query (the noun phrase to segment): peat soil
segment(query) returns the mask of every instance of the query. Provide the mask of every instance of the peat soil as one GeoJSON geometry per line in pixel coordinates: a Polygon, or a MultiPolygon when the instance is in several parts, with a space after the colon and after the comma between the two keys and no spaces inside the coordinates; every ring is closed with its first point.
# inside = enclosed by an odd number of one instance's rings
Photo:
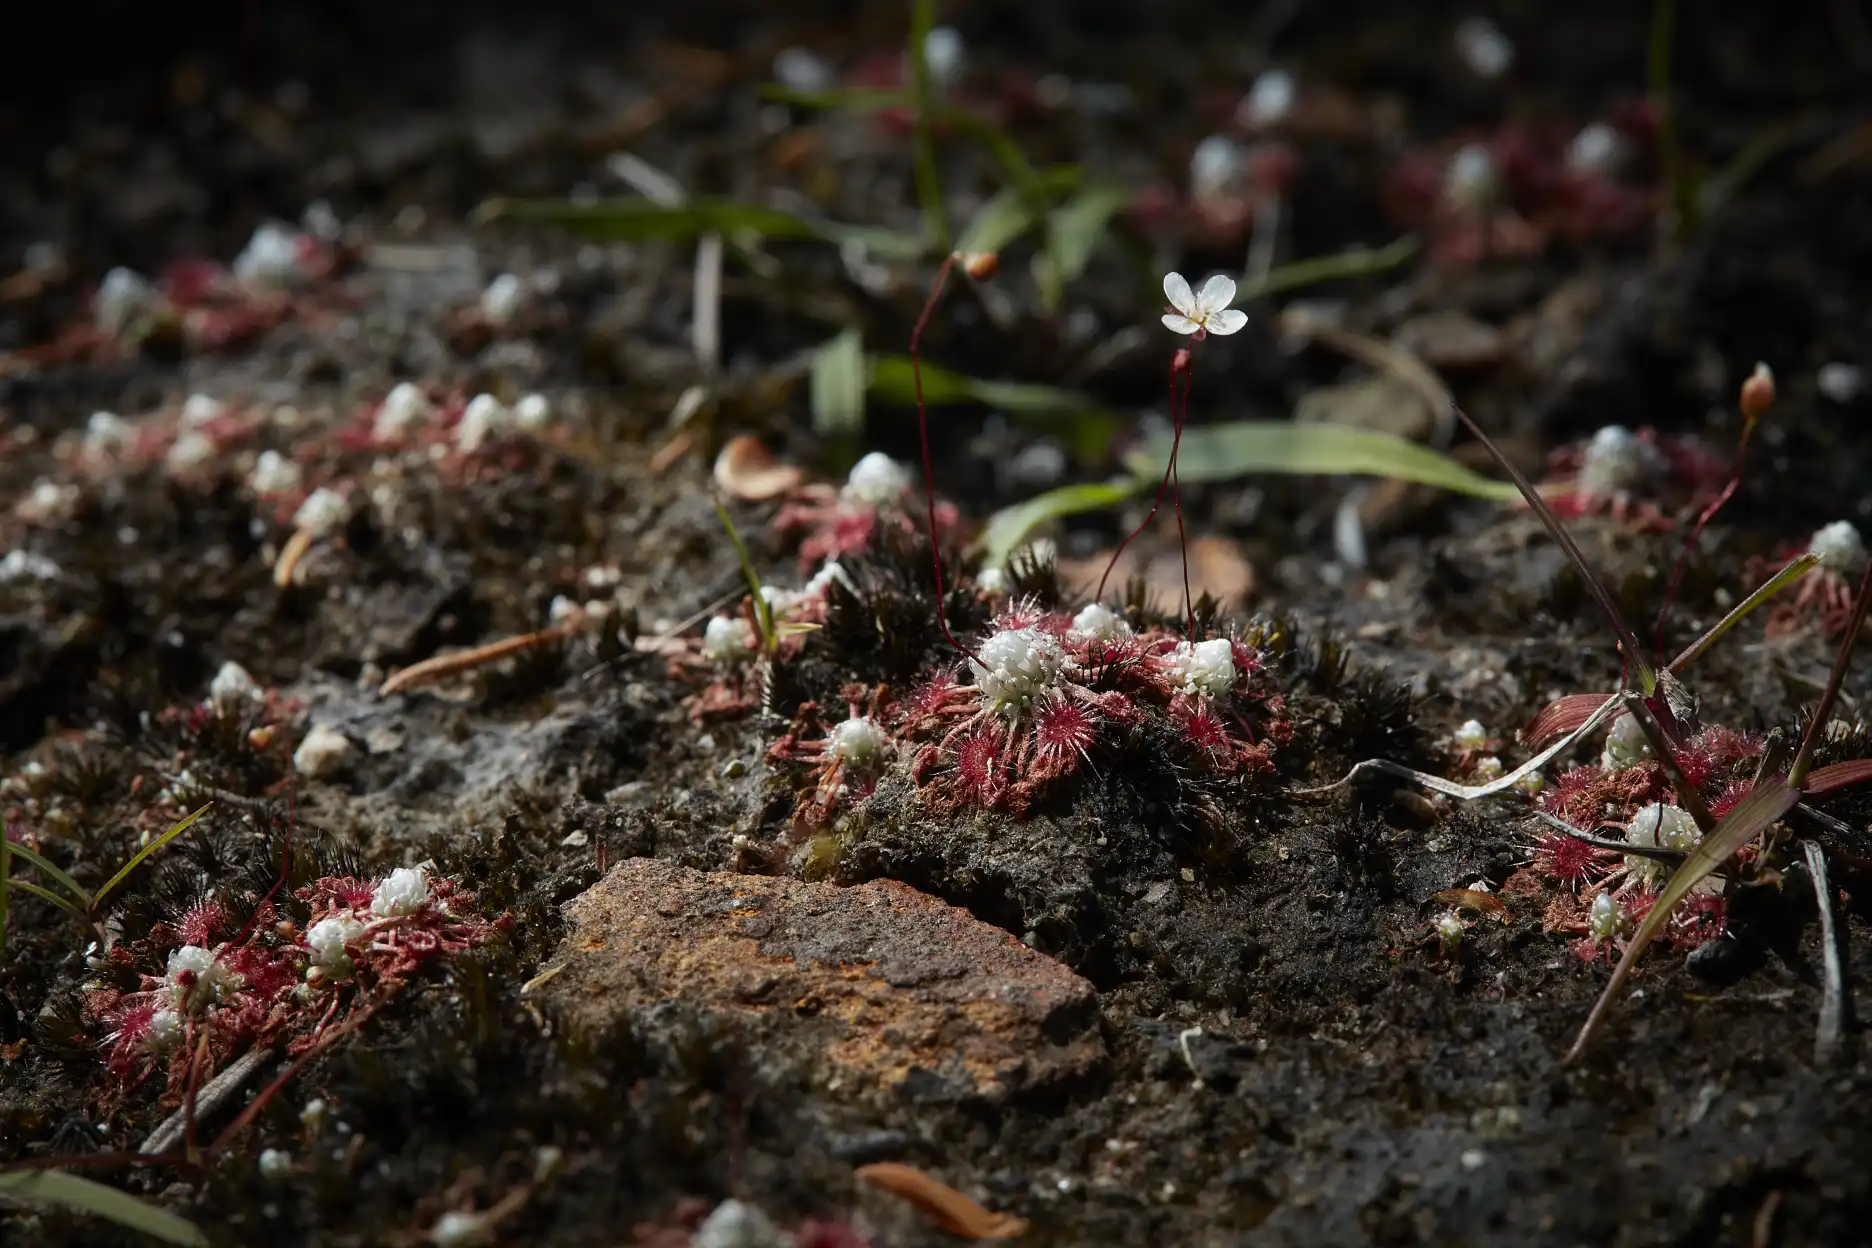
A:
{"type": "MultiPolygon", "coordinates": [[[[200,1224],[216,1244],[443,1242],[449,1213],[481,1216],[482,1241],[695,1243],[949,1243],[951,1236],[855,1168],[900,1161],[1026,1222],[1025,1243],[1484,1244],[1860,1243],[1872,1218],[1872,1078],[1857,1032],[1815,1058],[1825,958],[1811,885],[1801,868],[1731,899],[1729,933],[1690,953],[1655,949],[1591,1049],[1560,1061],[1610,970],[1578,953],[1544,900],[1501,891],[1530,859],[1536,833],[1523,800],[1432,802],[1389,781],[1294,797],[1377,755],[1440,773],[1462,765],[1451,735],[1479,719],[1511,766],[1515,734],[1553,696],[1615,687],[1620,663],[1591,595],[1525,510],[1352,480],[1249,477],[1182,492],[1192,533],[1210,539],[1235,579],[1214,625],[1260,641],[1290,734],[1255,777],[1211,780],[1158,723],[1088,762],[1017,818],[919,785],[912,747],[841,797],[835,821],[796,830],[795,805],[817,780],[770,752],[805,704],[872,696],[960,668],[937,630],[926,544],[890,526],[844,562],[819,630],[799,637],[770,677],[712,671],[695,655],[698,617],[734,608],[744,581],[711,494],[717,450],[757,434],[784,463],[837,483],[858,451],[914,459],[914,411],[875,401],[856,439],[814,432],[806,353],[845,327],[902,352],[934,266],[790,241],[748,257],[732,239],[719,301],[720,361],[692,349],[695,247],[474,221],[491,196],[620,195],[623,151],[672,176],[688,193],[815,208],[842,221],[913,231],[911,145],[889,116],[824,113],[762,99],[783,48],[798,79],[893,66],[908,6],[618,6],[519,12],[498,6],[220,6],[196,30],[104,7],[138,55],[97,60],[76,16],[48,43],[47,67],[7,110],[0,172],[0,806],[9,835],[96,891],[152,832],[212,798],[210,812],[116,889],[95,926],[15,888],[0,970],[0,1161],[134,1150],[187,1100],[187,1056],[133,1048],[96,994],[161,975],[205,900],[226,912],[210,939],[292,944],[319,880],[419,864],[470,893],[461,917],[485,921],[395,978],[353,982],[342,1009],[380,996],[199,1169],[131,1164],[90,1170],[200,1224]],[[203,261],[227,265],[269,219],[303,230],[283,290],[202,294],[203,261]],[[178,319],[97,334],[94,293],[114,265],[200,297],[178,319]],[[521,653],[399,693],[383,683],[416,662],[553,626],[562,633],[521,653]],[[490,392],[515,412],[534,393],[546,411],[463,448],[464,401],[490,392]],[[279,585],[296,510],[329,485],[345,501],[279,585]],[[400,381],[416,381],[434,409],[383,437],[378,403],[400,381]],[[1457,945],[1437,941],[1449,889],[1488,889],[1457,945]],[[511,311],[484,293],[501,274],[520,279],[511,311]],[[231,661],[261,692],[210,684],[231,661]]],[[[953,91],[1005,117],[1035,163],[1077,162],[1159,207],[1122,216],[1108,246],[1047,313],[1029,276],[1030,247],[1011,244],[989,284],[954,291],[930,323],[926,356],[961,374],[1071,387],[1119,414],[1091,434],[981,406],[941,409],[933,427],[937,487],[970,526],[1040,488],[1103,478],[1139,432],[1164,428],[1171,336],[1157,325],[1157,278],[1238,269],[1247,245],[1149,189],[1181,191],[1257,74],[1298,74],[1311,125],[1287,192],[1277,262],[1336,253],[1421,227],[1432,246],[1390,272],[1247,303],[1249,327],[1201,345],[1191,420],[1280,419],[1362,367],[1281,333],[1283,309],[1417,345],[1458,397],[1531,471],[1605,424],[1653,429],[1728,452],[1738,386],[1760,360],[1779,382],[1735,501],[1689,558],[1667,640],[1682,646],[1750,589],[1750,566],[1872,510],[1870,35],[1849,5],[1682,5],[1675,78],[1682,149],[1716,171],[1767,137],[1766,154],[1693,233],[1637,227],[1501,249],[1475,263],[1438,251],[1439,221],[1402,221],[1386,187],[1394,165],[1512,123],[1566,136],[1643,98],[1647,19],[1631,4],[1501,5],[1513,68],[1489,80],[1464,64],[1449,5],[943,4],[966,67],[953,91]]],[[[1686,673],[1707,724],[1793,730],[1824,684],[1834,645],[1813,609],[1772,630],[1752,616],[1686,673]]],[[[1574,526],[1585,551],[1647,639],[1683,529],[1688,495],[1640,489],[1631,515],[1587,515],[1574,526]]],[[[1829,847],[1849,985],[1872,983],[1860,886],[1870,810],[1848,797],[1829,847]]],[[[253,1024],[273,1055],[232,1099],[203,1107],[200,1140],[213,1141],[324,1008],[316,992],[253,1024]]],[[[146,1242],[49,1207],[0,1209],[7,1244],[146,1242]]],[[[770,526],[777,504],[731,505],[769,584],[800,586],[813,570],[770,526]]],[[[1000,182],[964,135],[939,137],[951,219],[962,222],[1000,182]]],[[[1097,566],[1144,509],[1075,517],[1054,534],[1062,567],[1097,566]]],[[[996,607],[956,548],[946,618],[971,645],[996,607]]],[[[1181,627],[1166,580],[1134,619],[1181,627]]],[[[1174,569],[1174,526],[1160,517],[1145,564],[1174,569]]],[[[1862,663],[1838,710],[1850,724],[1872,684],[1862,663]]],[[[1622,176],[1655,187],[1655,152],[1622,176]]]]}

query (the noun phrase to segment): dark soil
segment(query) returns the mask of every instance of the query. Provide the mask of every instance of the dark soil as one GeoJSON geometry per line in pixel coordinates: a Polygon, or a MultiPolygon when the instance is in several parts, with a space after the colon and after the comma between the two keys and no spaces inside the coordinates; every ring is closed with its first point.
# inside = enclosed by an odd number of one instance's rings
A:
{"type": "MultiPolygon", "coordinates": [[[[1656,947],[1582,1061],[1560,1061],[1609,974],[1514,894],[1447,949],[1430,932],[1446,889],[1507,886],[1533,855],[1525,800],[1443,803],[1386,779],[1301,798],[1371,756],[1448,774],[1456,725],[1480,719],[1515,766],[1514,730],[1558,694],[1615,688],[1620,659],[1583,579],[1524,509],[1399,490],[1367,498],[1363,570],[1333,538],[1350,479],[1255,477],[1182,490],[1191,531],[1224,539],[1254,571],[1254,590],[1207,621],[1263,643],[1259,691],[1291,728],[1264,770],[1205,771],[1159,707],[1019,815],[943,801],[903,748],[825,827],[795,824],[810,768],[768,756],[788,730],[959,666],[941,638],[923,535],[885,525],[774,671],[730,681],[737,707],[705,718],[668,652],[745,588],[709,491],[714,452],[749,432],[813,478],[837,482],[862,450],[915,457],[914,411],[873,401],[860,438],[813,431],[804,354],[849,325],[873,352],[903,352],[935,269],[892,261],[867,285],[822,244],[773,243],[751,264],[729,249],[716,371],[691,352],[692,245],[588,242],[552,227],[473,223],[486,198],[624,192],[608,160],[628,151],[700,194],[818,209],[841,222],[916,228],[910,141],[867,118],[764,102],[777,50],[803,45],[841,71],[903,46],[907,5],[702,5],[533,11],[494,6],[219,6],[193,27],[112,5],[62,17],[0,120],[0,358],[0,552],[39,562],[0,580],[0,807],[8,832],[95,890],[151,835],[210,798],[211,812],[129,878],[92,926],[15,889],[0,980],[0,1162],[131,1152],[186,1100],[186,1060],[112,1073],[97,986],[133,991],[204,899],[286,947],[314,913],[300,889],[420,862],[469,891],[482,935],[417,970],[206,1159],[85,1169],[194,1219],[216,1243],[417,1244],[447,1211],[502,1209],[492,1242],[679,1243],[724,1198],[751,1203],[806,1243],[938,1244],[950,1238],[854,1175],[864,1162],[904,1161],[1029,1224],[1026,1243],[1853,1244],[1872,1218],[1872,1075],[1855,1030],[1826,1062],[1814,1057],[1824,955],[1811,882],[1797,862],[1731,897],[1727,933],[1696,950],[1656,947]],[[90,299],[108,269],[231,260],[265,220],[293,221],[326,202],[336,266],[226,346],[167,325],[133,347],[92,335],[90,299]],[[748,963],[550,981],[581,949],[567,905],[633,858],[703,910],[615,910],[634,940],[717,939],[748,963]],[[900,899],[1058,994],[1000,1032],[920,950],[877,948],[914,926],[810,928],[830,886],[900,899]],[[441,401],[546,394],[552,422],[464,454],[442,430],[386,450],[362,437],[384,392],[410,379],[441,401]],[[939,1061],[909,1025],[864,1035],[873,1083],[843,1076],[837,992],[868,971],[864,1009],[957,1010],[967,1053],[1035,1049],[1020,1078],[939,1061]],[[294,510],[251,484],[266,450],[298,461],[304,485],[355,482],[348,518],[275,585],[294,510]],[[385,696],[385,677],[422,660],[547,627],[556,598],[607,603],[604,620],[495,664],[385,696]],[[500,273],[550,276],[503,327],[476,321],[480,292],[500,273]],[[191,394],[227,405],[200,460],[173,452],[191,394]],[[349,741],[342,764],[296,780],[292,754],[315,723],[349,741]],[[203,710],[223,663],[242,664],[269,698],[203,710]],[[756,923],[734,907],[733,872],[794,900],[756,923]],[[144,431],[101,459],[81,449],[96,410],[144,431]],[[711,395],[680,430],[668,418],[692,385],[711,395]]],[[[1872,516],[1866,388],[1820,387],[1823,365],[1872,366],[1872,175],[1864,127],[1872,33],[1851,5],[1683,5],[1675,80],[1684,150],[1719,170],[1768,132],[1783,136],[1762,167],[1698,230],[1666,238],[1656,222],[1461,266],[1424,253],[1396,270],[1248,304],[1250,327],[1196,351],[1192,421],[1285,417],[1310,391],[1365,375],[1333,352],[1282,341],[1280,311],[1303,302],[1382,339],[1427,313],[1456,313],[1501,331],[1499,351],[1441,369],[1458,399],[1530,470],[1610,423],[1735,446],[1737,389],[1759,359],[1779,382],[1737,498],[1690,555],[1667,640],[1683,646],[1751,588],[1748,562],[1802,546],[1822,523],[1872,516]]],[[[1518,57],[1506,78],[1483,81],[1453,51],[1457,6],[1060,3],[939,5],[969,49],[965,91],[1005,102],[1050,73],[1082,84],[1071,105],[1020,110],[1010,129],[1034,164],[1074,162],[1130,188],[1187,184],[1191,152],[1272,64],[1331,94],[1350,120],[1304,139],[1275,258],[1285,263],[1400,235],[1383,190],[1395,157],[1513,122],[1568,134],[1643,97],[1647,16],[1633,4],[1496,5],[1518,57]]],[[[936,486],[971,525],[1050,484],[1104,479],[1140,431],[1163,427],[1171,336],[1155,323],[1161,272],[1240,271],[1244,245],[1129,215],[1049,316],[1017,242],[980,292],[952,288],[925,336],[926,357],[969,376],[1076,387],[1119,415],[1114,438],[963,405],[934,414],[936,486]]],[[[1812,613],[1784,632],[1749,618],[1686,673],[1708,725],[1797,732],[1835,653],[1812,613]]],[[[1647,640],[1684,531],[1592,514],[1573,532],[1647,640]]],[[[1823,801],[1849,985],[1869,983],[1866,798],[1823,801]]],[[[6,1206],[0,1238],[24,1244],[148,1242],[52,1208],[6,1206]]],[[[775,503],[736,502],[731,515],[768,584],[797,587],[811,572],[770,528],[775,503]]],[[[1054,533],[1063,566],[1100,565],[1144,508],[1072,518],[1054,533]]],[[[956,222],[1002,182],[979,146],[944,135],[941,167],[956,222]]],[[[955,541],[944,618],[977,645],[994,608],[955,541]]],[[[1182,628],[1181,604],[1140,593],[1133,622],[1182,628]]],[[[201,1122],[211,1142],[286,1058],[201,1122]]],[[[1862,661],[1834,715],[1856,723],[1872,682],[1862,661]]],[[[1084,603],[1042,567],[1018,586],[1084,603]]],[[[1159,517],[1145,561],[1174,555],[1174,526],[1159,517]]],[[[1822,762],[1872,754],[1855,729],[1822,762]]],[[[1695,510],[1667,489],[1652,499],[1667,519],[1695,510]]]]}

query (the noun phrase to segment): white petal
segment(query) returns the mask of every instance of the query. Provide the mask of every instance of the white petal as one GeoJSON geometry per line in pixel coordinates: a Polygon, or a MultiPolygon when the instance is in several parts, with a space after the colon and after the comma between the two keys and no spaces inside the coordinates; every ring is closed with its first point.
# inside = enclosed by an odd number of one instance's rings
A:
{"type": "Polygon", "coordinates": [[[1197,315],[1197,304],[1189,283],[1180,273],[1171,272],[1163,279],[1163,289],[1170,306],[1187,315],[1193,316],[1197,315]]]}
{"type": "Polygon", "coordinates": [[[1202,328],[1201,324],[1197,321],[1175,313],[1164,313],[1161,319],[1164,325],[1172,331],[1183,334],[1193,334],[1202,328]]]}
{"type": "Polygon", "coordinates": [[[1208,278],[1197,297],[1198,315],[1217,312],[1228,307],[1233,301],[1236,295],[1236,284],[1232,278],[1222,274],[1218,274],[1208,278]]]}
{"type": "Polygon", "coordinates": [[[1244,327],[1248,320],[1247,314],[1239,310],[1226,308],[1209,314],[1205,321],[1205,327],[1209,333],[1217,335],[1230,335],[1244,327]]]}

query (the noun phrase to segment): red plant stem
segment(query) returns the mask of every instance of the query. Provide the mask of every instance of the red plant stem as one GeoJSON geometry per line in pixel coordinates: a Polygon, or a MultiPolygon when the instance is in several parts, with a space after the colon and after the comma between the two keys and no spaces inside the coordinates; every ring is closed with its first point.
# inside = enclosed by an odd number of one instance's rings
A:
{"type": "Polygon", "coordinates": [[[1698,538],[1717,513],[1731,499],[1738,489],[1742,478],[1744,457],[1756,420],[1745,419],[1737,446],[1735,467],[1723,490],[1700,514],[1687,537],[1678,555],[1657,620],[1655,634],[1656,658],[1661,667],[1664,660],[1664,629],[1691,552],[1698,538]]]}
{"type": "Polygon", "coordinates": [[[1194,620],[1188,585],[1187,550],[1180,506],[1180,483],[1175,482],[1175,471],[1187,410],[1190,381],[1188,376],[1190,353],[1188,348],[1181,348],[1174,354],[1170,367],[1170,391],[1173,438],[1169,459],[1151,508],[1144,519],[1121,543],[1111,558],[1099,583],[1095,598],[1102,603],[1108,579],[1128,546],[1148,527],[1160,508],[1166,493],[1176,484],[1173,506],[1177,515],[1180,541],[1184,541],[1183,551],[1186,606],[1190,625],[1190,641],[1194,642],[1194,620]],[[1185,383],[1180,405],[1177,384],[1180,373],[1185,383]]]}
{"type": "MultiPolygon", "coordinates": [[[[1180,476],[1173,453],[1171,464],[1172,503],[1178,530],[1187,625],[1187,641],[1192,648],[1198,638],[1189,578],[1188,546],[1180,497],[1180,476]]],[[[1186,421],[1191,385],[1192,384],[1186,368],[1183,373],[1183,389],[1180,398],[1180,407],[1173,417],[1176,427],[1180,429],[1186,421]]],[[[1172,384],[1174,393],[1175,377],[1173,373],[1172,384]]]]}
{"type": "Polygon", "coordinates": [[[940,266],[927,301],[914,326],[909,344],[923,468],[925,476],[927,520],[935,583],[937,620],[945,642],[972,660],[980,661],[974,651],[956,640],[948,627],[944,613],[945,595],[942,562],[936,519],[933,461],[929,443],[928,420],[920,369],[920,344],[922,335],[938,301],[956,257],[952,252],[940,266]]]}

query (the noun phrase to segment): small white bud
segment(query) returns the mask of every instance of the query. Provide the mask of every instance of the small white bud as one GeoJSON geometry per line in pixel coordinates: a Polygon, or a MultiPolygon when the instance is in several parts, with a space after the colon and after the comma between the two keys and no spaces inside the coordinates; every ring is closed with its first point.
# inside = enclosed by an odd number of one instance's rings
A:
{"type": "Polygon", "coordinates": [[[295,528],[308,531],[316,537],[328,536],[342,527],[348,517],[349,505],[344,495],[328,487],[321,487],[310,494],[296,511],[293,522],[295,528]]]}
{"type": "Polygon", "coordinates": [[[373,422],[373,434],[380,439],[390,439],[403,435],[411,428],[427,419],[433,408],[423,390],[413,383],[405,381],[390,390],[380,405],[373,422]]]}
{"type": "Polygon", "coordinates": [[[1453,735],[1454,744],[1464,750],[1479,751],[1487,747],[1488,741],[1488,731],[1478,720],[1470,719],[1461,725],[1453,735]]]}
{"type": "Polygon", "coordinates": [[[1092,603],[1081,609],[1074,617],[1072,631],[1075,635],[1111,642],[1129,637],[1132,631],[1128,623],[1115,611],[1100,603],[1092,603]]]}
{"type": "Polygon", "coordinates": [[[883,729],[868,717],[854,716],[833,727],[829,735],[827,748],[832,757],[860,770],[868,769],[878,761],[890,743],[883,729]]]}
{"type": "Polygon", "coordinates": [[[255,494],[261,497],[289,493],[297,489],[301,481],[301,471],[298,465],[275,450],[269,450],[261,452],[249,482],[255,494]]]}
{"type": "Polygon", "coordinates": [[[482,315],[489,324],[498,327],[505,327],[513,321],[523,306],[526,292],[518,276],[508,273],[498,276],[490,282],[482,294],[480,304],[482,315]]]}
{"type": "Polygon", "coordinates": [[[1623,923],[1619,906],[1610,893],[1602,891],[1595,896],[1588,913],[1587,926],[1590,939],[1597,943],[1608,943],[1617,936],[1623,923]]]}
{"type": "Polygon", "coordinates": [[[270,1181],[276,1181],[289,1177],[293,1169],[293,1159],[291,1154],[283,1150],[269,1148],[263,1150],[258,1159],[258,1169],[262,1177],[270,1181]]]}
{"type": "Polygon", "coordinates": [[[716,664],[731,665],[745,661],[754,654],[755,640],[753,629],[744,618],[718,615],[710,619],[705,627],[702,651],[703,657],[716,664]]]}
{"type": "Polygon", "coordinates": [[[853,467],[840,493],[843,500],[874,507],[899,503],[912,481],[909,470],[882,452],[871,452],[862,457],[853,467]]]}
{"type": "Polygon", "coordinates": [[[238,663],[227,661],[220,668],[210,684],[209,693],[210,699],[218,709],[228,710],[242,703],[261,699],[263,695],[257,683],[248,671],[238,663]]]}
{"type": "Polygon", "coordinates": [[[530,433],[542,432],[551,424],[553,413],[551,403],[543,394],[531,393],[521,398],[514,408],[514,419],[519,428],[530,433]]]}
{"type": "Polygon", "coordinates": [[[506,432],[511,422],[511,415],[503,404],[491,394],[481,394],[474,397],[465,407],[456,432],[457,445],[464,451],[476,451],[488,440],[499,437],[506,432]]]}

